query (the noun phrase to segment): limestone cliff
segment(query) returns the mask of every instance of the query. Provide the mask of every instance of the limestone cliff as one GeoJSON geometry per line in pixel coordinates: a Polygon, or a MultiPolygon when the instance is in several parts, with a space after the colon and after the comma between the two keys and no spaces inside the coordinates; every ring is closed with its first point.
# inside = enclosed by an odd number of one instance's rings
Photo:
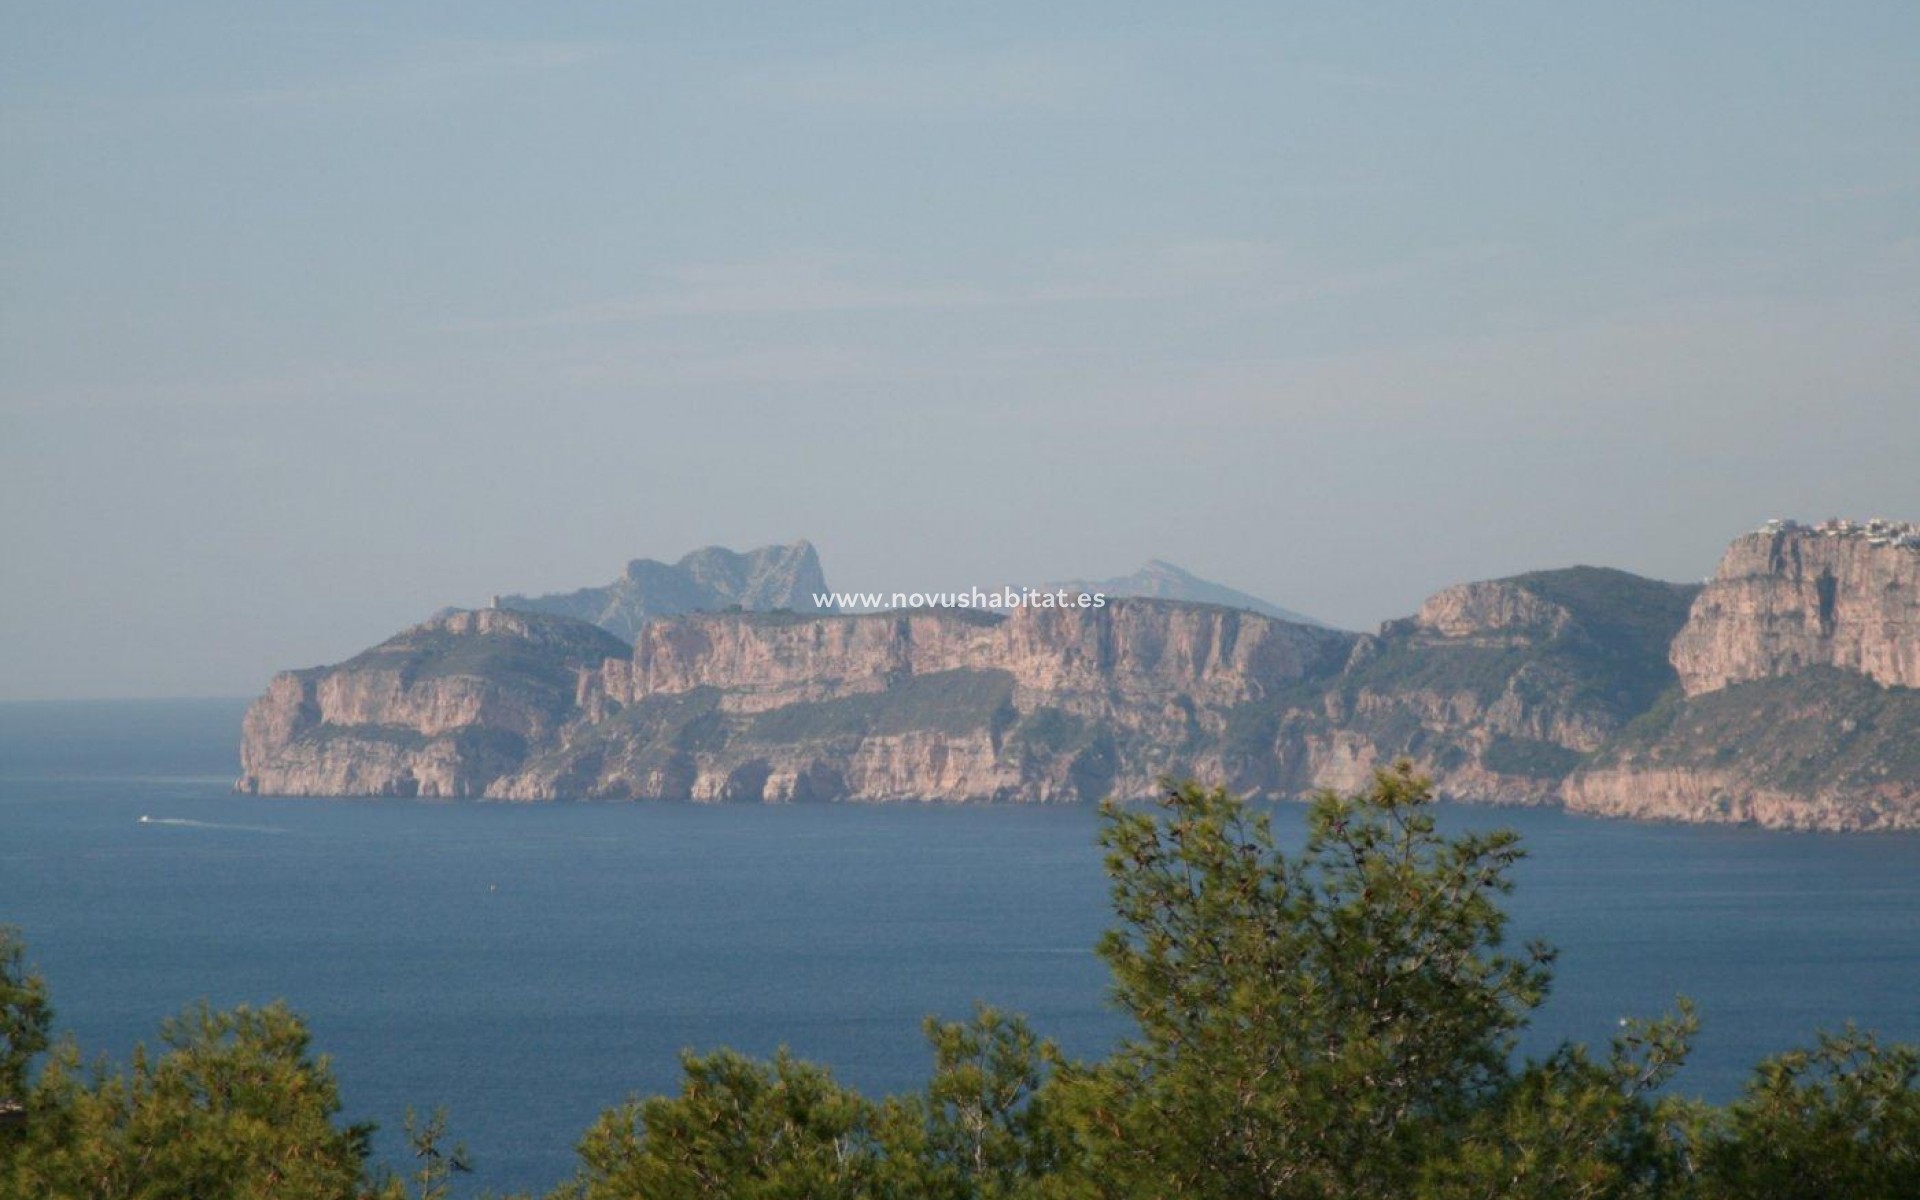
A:
{"type": "Polygon", "coordinates": [[[1887,523],[1877,526],[1835,522],[1812,528],[1781,523],[1734,541],[1715,575],[1695,603],[1690,621],[1673,643],[1672,660],[1688,695],[1699,695],[1740,681],[1775,677],[1818,665],[1837,666],[1891,686],[1920,688],[1920,537],[1908,527],[1887,523]]]}
{"type": "Polygon", "coordinates": [[[941,610],[807,618],[790,614],[689,616],[656,622],[643,631],[630,662],[611,661],[582,679],[581,723],[496,791],[507,798],[680,796],[697,799],[1081,800],[1146,793],[1165,771],[1218,771],[1220,742],[1232,706],[1268,700],[1293,684],[1333,672],[1346,654],[1351,635],[1276,621],[1225,607],[1120,599],[1101,609],[1019,609],[1011,617],[941,610]]]}
{"type": "Polygon", "coordinates": [[[574,713],[580,672],[628,652],[627,645],[589,624],[538,614],[490,610],[446,614],[414,627],[338,666],[280,673],[247,712],[243,726],[241,791],[268,794],[478,796],[523,760],[530,748],[551,738],[574,713]]]}
{"type": "Polygon", "coordinates": [[[1220,771],[1222,740],[1235,707],[1274,702],[1290,688],[1334,674],[1347,656],[1353,636],[1221,607],[1119,599],[1100,609],[1023,609],[1011,617],[941,610],[849,616],[735,612],[661,618],[644,627],[633,650],[580,621],[504,610],[455,615],[430,622],[337,667],[282,674],[248,714],[241,786],[245,791],[317,794],[481,795],[510,799],[559,798],[1058,800],[1145,793],[1163,771],[1220,771]]]}
{"type": "Polygon", "coordinates": [[[1670,652],[1680,686],[1595,754],[1565,785],[1565,802],[1576,811],[1640,818],[1751,823],[1781,828],[1846,830],[1920,827],[1920,530],[1902,523],[1832,521],[1813,528],[1780,521],[1735,541],[1695,603],[1670,652]]]}
{"type": "Polygon", "coordinates": [[[1449,587],[1429,598],[1414,617],[1385,624],[1378,634],[1359,639],[1341,676],[1330,682],[1318,708],[1299,708],[1271,719],[1276,738],[1274,791],[1291,792],[1313,787],[1356,788],[1367,782],[1373,769],[1405,756],[1431,772],[1443,793],[1457,799],[1513,803],[1552,802],[1566,773],[1650,704],[1674,678],[1664,661],[1665,647],[1683,620],[1694,589],[1599,568],[1579,567],[1449,587]]]}

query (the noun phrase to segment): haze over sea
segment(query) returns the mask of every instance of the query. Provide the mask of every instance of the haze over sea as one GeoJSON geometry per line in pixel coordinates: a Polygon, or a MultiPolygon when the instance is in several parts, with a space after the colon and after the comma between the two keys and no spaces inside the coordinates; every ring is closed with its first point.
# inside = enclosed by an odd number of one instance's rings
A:
{"type": "MultiPolygon", "coordinates": [[[[477,1158],[474,1188],[546,1188],[570,1170],[572,1142],[596,1113],[632,1092],[675,1087],[679,1050],[724,1045],[764,1055],[783,1043],[873,1091],[917,1086],[928,1064],[917,1026],[925,1014],[963,1015],[977,998],[1023,1014],[1074,1053],[1100,1053],[1126,1026],[1104,1003],[1106,976],[1091,947],[1107,919],[1094,812],[1086,808],[492,804],[250,799],[229,795],[242,701],[0,704],[0,923],[19,924],[54,993],[59,1025],[89,1049],[122,1057],[165,1016],[204,996],[218,1006],[286,997],[308,1020],[342,1080],[348,1116],[398,1128],[404,1107],[444,1105],[477,1158]]],[[[1835,836],[1601,822],[1545,811],[1447,807],[1450,827],[1513,825],[1531,850],[1511,903],[1517,937],[1544,936],[1563,949],[1555,992],[1536,1023],[1535,1049],[1566,1036],[1604,1044],[1622,1015],[1655,1013],[1682,992],[1697,1000],[1706,1026],[1681,1088],[1724,1100],[1758,1059],[1850,1019],[1904,1041],[1920,1036],[1920,835],[1835,836]]],[[[1290,845],[1298,845],[1304,811],[1286,806],[1277,817],[1290,845]]]]}

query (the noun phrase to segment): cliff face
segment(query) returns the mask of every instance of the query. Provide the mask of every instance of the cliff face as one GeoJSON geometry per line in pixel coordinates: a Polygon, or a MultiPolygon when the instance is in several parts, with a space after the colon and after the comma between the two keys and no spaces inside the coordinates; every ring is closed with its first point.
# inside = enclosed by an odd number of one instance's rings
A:
{"type": "Polygon", "coordinates": [[[828,591],[815,547],[803,540],[788,546],[770,546],[743,553],[716,546],[697,550],[670,564],[648,559],[632,560],[621,577],[609,585],[541,596],[507,596],[499,602],[503,608],[568,617],[592,623],[622,639],[632,640],[648,622],[659,617],[699,611],[718,611],[735,607],[751,611],[819,612],[813,598],[828,591]]]}
{"type": "Polygon", "coordinates": [[[243,724],[241,792],[282,794],[476,796],[520,761],[531,747],[551,738],[574,712],[579,672],[629,648],[591,625],[537,614],[490,610],[449,614],[414,627],[338,666],[281,673],[248,711],[243,724]]]}
{"type": "Polygon", "coordinates": [[[642,632],[630,663],[610,663],[582,696],[626,705],[646,695],[681,693],[705,686],[722,690],[729,711],[761,711],[793,703],[880,692],[901,678],[962,669],[1007,672],[1023,703],[1034,705],[1076,697],[1104,697],[1119,703],[1184,693],[1202,704],[1223,705],[1262,697],[1276,684],[1328,669],[1345,651],[1352,635],[1280,622],[1226,608],[1118,599],[1102,609],[1021,609],[1009,617],[947,609],[807,619],[788,614],[691,616],[658,622],[642,632]]]}
{"type": "Polygon", "coordinates": [[[723,691],[729,711],[753,711],[882,691],[899,679],[977,664],[995,656],[1001,621],[987,616],[972,617],[928,611],[805,619],[784,614],[689,616],[658,622],[641,632],[628,662],[610,663],[582,696],[588,704],[628,705],[652,694],[678,694],[709,686],[723,691]]]}
{"type": "Polygon", "coordinates": [[[1484,645],[1528,644],[1564,631],[1572,620],[1572,613],[1515,581],[1499,580],[1464,584],[1442,590],[1424,601],[1410,624],[1416,630],[1431,637],[1453,639],[1484,645]]]}
{"type": "Polygon", "coordinates": [[[1228,608],[1118,599],[1103,609],[1024,609],[1011,617],[948,611],[805,617],[789,613],[692,614],[652,621],[632,649],[581,622],[507,610],[457,614],[420,626],[345,664],[278,676],[247,716],[241,789],[249,792],[557,798],[1077,800],[1147,792],[1160,771],[1219,770],[1221,740],[1234,707],[1271,702],[1290,688],[1337,671],[1353,635],[1276,621],[1228,608]]]}
{"type": "Polygon", "coordinates": [[[1569,770],[1652,702],[1674,677],[1662,659],[1666,644],[1683,620],[1693,589],[1598,568],[1575,568],[1450,587],[1429,598],[1413,618],[1386,624],[1377,635],[1360,639],[1341,675],[1329,685],[1320,712],[1292,712],[1278,722],[1279,740],[1292,746],[1274,757],[1293,768],[1281,790],[1323,786],[1350,789],[1366,784],[1374,768],[1408,756],[1432,773],[1442,792],[1455,798],[1489,802],[1550,803],[1569,770]]]}
{"type": "Polygon", "coordinates": [[[1754,533],[1736,540],[1724,556],[1717,573],[1695,603],[1691,619],[1673,645],[1672,660],[1688,696],[1711,692],[1736,682],[1780,676],[1813,666],[1832,666],[1859,673],[1884,685],[1920,688],[1920,546],[1902,545],[1900,537],[1830,532],[1794,527],[1754,533]]]}
{"type": "Polygon", "coordinates": [[[1599,751],[1566,783],[1565,801],[1573,810],[1613,816],[1757,824],[1781,828],[1846,830],[1920,827],[1920,560],[1920,537],[1910,525],[1834,522],[1813,529],[1782,522],[1734,541],[1673,643],[1670,655],[1681,686],[1599,751]]]}
{"type": "Polygon", "coordinates": [[[1218,764],[1218,745],[1232,706],[1263,701],[1293,684],[1334,671],[1345,656],[1352,635],[1275,621],[1228,608],[1118,599],[1102,609],[1023,609],[1006,618],[945,610],[811,618],[786,614],[689,616],[656,622],[643,631],[630,661],[609,663],[583,677],[578,700],[585,724],[497,791],[513,798],[543,798],[573,790],[596,796],[785,799],[1078,800],[1149,792],[1158,772],[1218,764]]]}

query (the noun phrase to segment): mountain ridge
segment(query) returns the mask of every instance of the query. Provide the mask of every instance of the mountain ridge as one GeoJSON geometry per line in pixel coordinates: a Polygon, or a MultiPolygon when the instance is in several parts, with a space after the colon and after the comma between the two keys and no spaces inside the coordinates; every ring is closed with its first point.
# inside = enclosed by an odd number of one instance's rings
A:
{"type": "Polygon", "coordinates": [[[497,607],[565,616],[595,624],[615,636],[630,640],[651,620],[686,612],[719,610],[735,606],[755,610],[825,611],[813,601],[828,591],[816,549],[805,538],[783,546],[773,544],[742,553],[714,545],[691,551],[672,564],[645,558],[630,560],[620,577],[610,584],[536,596],[510,595],[499,597],[497,607]]]}

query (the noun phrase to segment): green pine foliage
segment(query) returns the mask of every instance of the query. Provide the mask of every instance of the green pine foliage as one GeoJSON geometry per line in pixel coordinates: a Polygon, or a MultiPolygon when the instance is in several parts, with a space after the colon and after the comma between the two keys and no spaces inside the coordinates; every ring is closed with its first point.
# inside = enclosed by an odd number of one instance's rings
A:
{"type": "Polygon", "coordinates": [[[0,1102],[16,1099],[25,1094],[28,1069],[34,1058],[48,1048],[53,1014],[44,980],[26,969],[23,946],[15,929],[0,925],[0,1102]]]}
{"type": "Polygon", "coordinates": [[[305,1025],[283,1005],[216,1012],[202,1005],[162,1024],[160,1050],[137,1049],[126,1069],[86,1065],[71,1042],[58,1046],[26,1097],[27,1127],[0,1140],[0,1196],[120,1200],[278,1200],[351,1200],[364,1195],[370,1126],[340,1124],[338,1090],[326,1060],[310,1055],[305,1025]]]}

